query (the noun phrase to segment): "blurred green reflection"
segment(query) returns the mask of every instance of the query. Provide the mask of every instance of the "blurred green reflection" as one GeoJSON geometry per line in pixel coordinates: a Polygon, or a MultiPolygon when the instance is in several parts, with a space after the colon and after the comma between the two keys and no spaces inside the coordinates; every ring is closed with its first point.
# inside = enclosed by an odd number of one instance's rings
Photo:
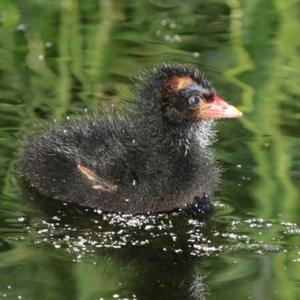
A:
{"type": "MultiPolygon", "coordinates": [[[[186,1],[171,0],[157,1],[110,0],[90,1],[68,0],[43,1],[33,0],[20,1],[0,0],[0,180],[2,191],[0,202],[0,298],[19,299],[110,299],[117,295],[122,299],[266,299],[299,299],[300,264],[299,251],[299,224],[300,146],[299,130],[300,108],[300,78],[299,0],[247,1],[240,0],[186,1]],[[82,250],[69,253],[55,246],[55,241],[69,234],[61,222],[57,235],[42,237],[32,229],[32,224],[43,224],[43,217],[28,205],[15,180],[13,160],[22,135],[45,120],[55,122],[88,111],[100,110],[111,103],[118,105],[121,99],[132,95],[135,83],[130,79],[142,69],[166,61],[195,64],[208,75],[223,97],[240,106],[245,116],[240,121],[232,120],[221,121],[217,153],[225,170],[223,183],[215,198],[226,206],[216,210],[204,231],[205,242],[210,239],[219,252],[208,252],[200,257],[190,255],[188,230],[184,231],[188,218],[174,218],[173,233],[178,234],[180,250],[165,245],[165,240],[160,236],[144,246],[127,246],[119,250],[90,247],[83,258],[76,261],[82,250]],[[237,234],[239,239],[234,240],[231,234],[237,234]],[[161,249],[172,248],[171,253],[161,249]]],[[[82,211],[75,237],[96,231],[86,220],[82,211]]],[[[108,226],[102,229],[115,231],[108,226]]],[[[142,230],[135,238],[141,238],[142,230]]]]}

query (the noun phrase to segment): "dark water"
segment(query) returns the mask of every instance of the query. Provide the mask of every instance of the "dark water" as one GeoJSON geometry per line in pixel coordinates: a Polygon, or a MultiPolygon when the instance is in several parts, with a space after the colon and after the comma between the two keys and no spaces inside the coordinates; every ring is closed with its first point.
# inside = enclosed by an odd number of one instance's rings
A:
{"type": "Polygon", "coordinates": [[[0,298],[13,299],[300,299],[300,126],[300,55],[299,23],[300,5],[299,0],[247,1],[240,0],[186,1],[167,0],[159,1],[81,1],[77,0],[49,1],[28,0],[24,1],[0,0],[0,179],[2,190],[0,201],[0,298]],[[208,219],[181,214],[149,216],[124,216],[104,215],[67,206],[57,207],[50,216],[45,216],[28,204],[26,197],[19,189],[14,175],[13,160],[22,133],[44,119],[53,121],[71,117],[75,114],[98,109],[111,103],[118,104],[121,98],[130,95],[134,88],[131,79],[138,71],[164,61],[172,61],[194,64],[206,73],[223,97],[239,107],[244,113],[243,119],[219,121],[219,138],[216,149],[224,170],[222,186],[214,197],[215,211],[208,219]]]}

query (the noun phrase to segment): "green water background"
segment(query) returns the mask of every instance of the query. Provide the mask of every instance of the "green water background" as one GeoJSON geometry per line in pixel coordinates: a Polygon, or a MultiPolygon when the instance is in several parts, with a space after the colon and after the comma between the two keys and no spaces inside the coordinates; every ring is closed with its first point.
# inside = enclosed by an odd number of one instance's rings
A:
{"type": "Polygon", "coordinates": [[[198,298],[183,284],[191,279],[184,268],[196,270],[193,277],[205,282],[201,299],[300,299],[299,231],[297,226],[300,222],[299,172],[300,160],[300,82],[300,4],[298,0],[247,1],[243,0],[183,1],[118,1],[114,0],[86,1],[71,0],[49,1],[28,0],[24,1],[0,0],[0,182],[2,190],[0,201],[0,298],[23,299],[112,299],[113,295],[125,293],[132,300],[135,293],[138,299],[190,299],[198,298]],[[112,103],[118,105],[121,99],[131,95],[135,89],[132,79],[140,70],[165,61],[194,64],[206,73],[222,97],[240,108],[244,114],[243,119],[221,121],[219,125],[219,141],[215,146],[224,170],[224,181],[216,199],[230,208],[224,213],[215,215],[213,221],[222,227],[222,232],[235,231],[228,227],[229,222],[260,218],[272,224],[271,229],[243,227],[240,231],[253,239],[278,245],[279,251],[254,250],[235,241],[236,251],[195,258],[188,256],[173,256],[159,260],[150,246],[137,249],[129,247],[124,258],[115,253],[96,254],[98,262],[95,266],[89,258],[80,263],[74,263],[71,257],[51,245],[36,245],[34,235],[28,241],[28,233],[19,218],[25,218],[30,225],[31,211],[25,204],[14,175],[13,161],[22,133],[43,120],[59,121],[76,114],[99,109],[112,103]],[[287,223],[295,227],[293,232],[287,230],[287,223]],[[198,275],[203,268],[206,275],[198,275]]]}

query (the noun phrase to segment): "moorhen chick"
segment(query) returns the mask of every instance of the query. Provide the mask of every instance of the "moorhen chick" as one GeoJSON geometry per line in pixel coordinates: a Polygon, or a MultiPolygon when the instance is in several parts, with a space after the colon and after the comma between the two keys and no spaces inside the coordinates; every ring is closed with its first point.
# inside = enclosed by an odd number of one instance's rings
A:
{"type": "Polygon", "coordinates": [[[130,104],[126,114],[106,113],[61,125],[48,131],[31,137],[22,148],[20,159],[20,173],[25,184],[44,197],[78,204],[107,212],[138,213],[171,211],[183,207],[189,206],[210,195],[215,188],[218,181],[218,169],[209,146],[215,139],[214,119],[241,117],[241,112],[221,99],[202,73],[190,67],[174,64],[161,64],[142,77],[134,103],[130,104]]]}

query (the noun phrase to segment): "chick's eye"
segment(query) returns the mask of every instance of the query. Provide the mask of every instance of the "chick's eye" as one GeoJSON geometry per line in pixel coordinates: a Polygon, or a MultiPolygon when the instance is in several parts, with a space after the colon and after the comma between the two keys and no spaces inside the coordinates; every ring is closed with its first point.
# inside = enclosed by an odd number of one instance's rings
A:
{"type": "Polygon", "coordinates": [[[202,99],[198,96],[191,96],[188,101],[190,102],[188,103],[192,106],[196,106],[200,104],[201,100],[202,99]]]}

